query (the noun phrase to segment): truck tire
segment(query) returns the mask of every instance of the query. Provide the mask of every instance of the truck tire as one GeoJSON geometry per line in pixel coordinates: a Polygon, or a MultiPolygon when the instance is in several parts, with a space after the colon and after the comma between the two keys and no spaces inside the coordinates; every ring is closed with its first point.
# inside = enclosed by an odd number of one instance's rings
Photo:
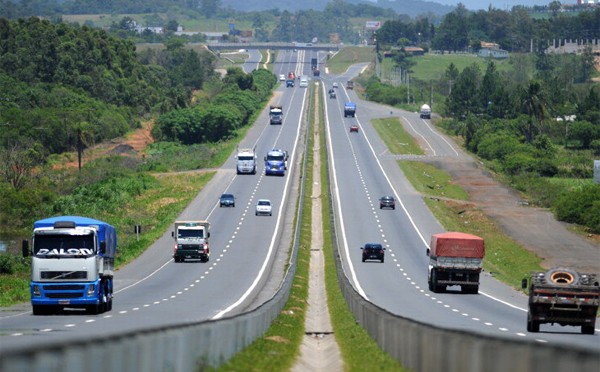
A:
{"type": "Polygon", "coordinates": [[[527,325],[527,330],[528,332],[537,333],[539,332],[540,326],[539,322],[536,321],[532,319],[528,316],[527,325]]]}
{"type": "Polygon", "coordinates": [[[50,313],[48,310],[49,310],[46,306],[34,305],[32,306],[33,314],[34,315],[46,315],[50,313]]]}
{"type": "Polygon", "coordinates": [[[561,267],[557,267],[551,269],[546,272],[545,276],[546,282],[561,285],[575,285],[579,283],[580,278],[578,273],[574,270],[570,268],[561,267]]]}
{"type": "Polygon", "coordinates": [[[594,325],[582,325],[581,328],[581,333],[583,334],[594,335],[595,331],[594,325]]]}
{"type": "Polygon", "coordinates": [[[445,286],[438,285],[438,278],[437,271],[436,269],[432,269],[431,280],[434,294],[435,293],[440,293],[445,291],[445,286]]]}

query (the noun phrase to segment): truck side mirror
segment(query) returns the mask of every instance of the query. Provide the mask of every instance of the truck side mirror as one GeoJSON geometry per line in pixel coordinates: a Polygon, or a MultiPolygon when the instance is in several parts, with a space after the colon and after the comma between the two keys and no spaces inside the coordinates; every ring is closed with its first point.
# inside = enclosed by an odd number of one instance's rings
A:
{"type": "Polygon", "coordinates": [[[207,233],[207,238],[210,238],[210,232],[207,233]]]}
{"type": "Polygon", "coordinates": [[[524,289],[528,288],[527,287],[528,282],[527,278],[523,278],[521,283],[521,287],[524,289]]]}
{"type": "Polygon", "coordinates": [[[175,235],[173,230],[171,233],[172,238],[175,238],[175,235]]]}
{"type": "Polygon", "coordinates": [[[100,244],[100,252],[101,254],[105,254],[106,252],[106,243],[105,241],[101,241],[100,244]]]}
{"type": "Polygon", "coordinates": [[[264,159],[265,163],[267,161],[267,157],[265,155],[264,159]]]}
{"type": "Polygon", "coordinates": [[[365,247],[360,247],[361,250],[365,249],[363,248],[365,247]]]}
{"type": "Polygon", "coordinates": [[[29,242],[28,240],[23,240],[22,243],[22,253],[23,257],[27,257],[30,255],[29,242]]]}
{"type": "Polygon", "coordinates": [[[426,250],[426,255],[429,256],[430,256],[430,250],[428,247],[426,250]]]}

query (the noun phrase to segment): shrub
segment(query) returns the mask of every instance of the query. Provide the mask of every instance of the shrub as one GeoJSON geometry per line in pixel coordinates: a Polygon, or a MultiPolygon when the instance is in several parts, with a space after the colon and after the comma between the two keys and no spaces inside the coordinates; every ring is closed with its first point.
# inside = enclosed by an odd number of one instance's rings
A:
{"type": "Polygon", "coordinates": [[[599,204],[600,198],[600,185],[593,184],[593,185],[582,186],[582,188],[561,194],[554,206],[557,219],[567,222],[580,224],[585,226],[592,227],[587,225],[588,221],[592,223],[598,219],[589,215],[600,208],[599,204]]]}
{"type": "Polygon", "coordinates": [[[11,275],[17,272],[27,271],[30,266],[30,260],[23,257],[10,254],[0,254],[0,274],[7,274],[11,275]]]}

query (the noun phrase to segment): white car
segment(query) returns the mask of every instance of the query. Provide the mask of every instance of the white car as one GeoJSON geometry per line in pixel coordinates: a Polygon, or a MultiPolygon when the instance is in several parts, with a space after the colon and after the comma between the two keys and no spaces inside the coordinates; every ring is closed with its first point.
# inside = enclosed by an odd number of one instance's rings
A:
{"type": "Polygon", "coordinates": [[[256,216],[261,215],[266,215],[271,216],[272,214],[272,205],[270,200],[266,199],[259,199],[257,202],[256,206],[255,213],[256,216]]]}
{"type": "Polygon", "coordinates": [[[336,82],[333,83],[333,88],[338,88],[338,83],[336,82]]]}
{"type": "Polygon", "coordinates": [[[279,81],[285,81],[286,79],[285,75],[284,74],[280,74],[279,77],[279,81]]]}

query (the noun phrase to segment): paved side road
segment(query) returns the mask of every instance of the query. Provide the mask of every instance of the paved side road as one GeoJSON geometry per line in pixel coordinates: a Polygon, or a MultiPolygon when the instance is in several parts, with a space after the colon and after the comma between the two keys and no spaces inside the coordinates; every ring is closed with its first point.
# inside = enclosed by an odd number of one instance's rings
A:
{"type": "Polygon", "coordinates": [[[545,209],[525,205],[517,192],[495,180],[493,176],[471,157],[463,152],[462,156],[458,158],[433,159],[429,161],[449,173],[455,182],[469,193],[470,201],[478,205],[486,215],[494,219],[507,234],[526,248],[534,252],[543,259],[542,266],[546,268],[557,266],[570,266],[581,272],[600,273],[600,241],[586,238],[568,230],[568,224],[557,221],[551,212],[545,209]]]}

